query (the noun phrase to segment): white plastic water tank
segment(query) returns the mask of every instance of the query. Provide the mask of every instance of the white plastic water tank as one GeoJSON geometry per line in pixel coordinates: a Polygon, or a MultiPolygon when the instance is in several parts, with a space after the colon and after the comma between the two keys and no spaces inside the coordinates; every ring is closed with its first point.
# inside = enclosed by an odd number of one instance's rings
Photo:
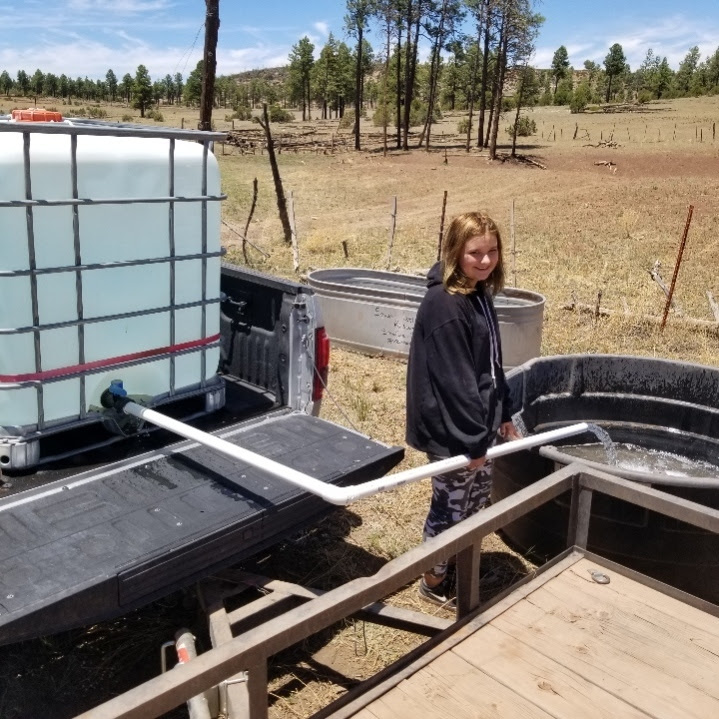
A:
{"type": "Polygon", "coordinates": [[[0,438],[37,436],[42,431],[87,422],[100,404],[100,395],[113,378],[121,378],[129,393],[148,396],[150,404],[204,390],[220,380],[215,376],[219,360],[220,178],[217,162],[208,145],[220,134],[84,122],[19,122],[5,115],[0,120],[0,438]]]}

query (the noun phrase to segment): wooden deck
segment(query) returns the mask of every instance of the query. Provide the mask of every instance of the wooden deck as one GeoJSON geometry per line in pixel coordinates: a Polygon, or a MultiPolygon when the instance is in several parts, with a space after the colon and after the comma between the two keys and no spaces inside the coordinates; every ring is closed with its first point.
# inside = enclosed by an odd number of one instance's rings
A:
{"type": "Polygon", "coordinates": [[[471,719],[570,719],[604,717],[642,719],[649,717],[672,719],[719,717],[719,618],[578,555],[566,567],[538,587],[464,634],[464,638],[450,637],[434,651],[432,661],[399,681],[391,678],[374,692],[375,699],[353,715],[357,719],[471,719]],[[597,569],[610,578],[608,585],[595,582],[590,573],[597,569]]]}

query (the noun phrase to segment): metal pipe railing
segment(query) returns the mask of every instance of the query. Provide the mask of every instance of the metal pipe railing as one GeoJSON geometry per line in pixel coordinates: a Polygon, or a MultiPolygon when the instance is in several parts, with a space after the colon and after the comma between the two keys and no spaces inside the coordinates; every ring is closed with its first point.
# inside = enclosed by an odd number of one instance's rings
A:
{"type": "MultiPolygon", "coordinates": [[[[203,445],[233,459],[243,462],[318,496],[331,504],[346,505],[361,498],[435,475],[465,467],[471,460],[468,456],[459,455],[357,485],[342,487],[329,484],[256,453],[238,446],[228,441],[130,401],[122,407],[124,412],[203,445]]],[[[582,422],[494,446],[486,452],[489,459],[547,444],[554,441],[586,432],[589,426],[582,422]]]]}

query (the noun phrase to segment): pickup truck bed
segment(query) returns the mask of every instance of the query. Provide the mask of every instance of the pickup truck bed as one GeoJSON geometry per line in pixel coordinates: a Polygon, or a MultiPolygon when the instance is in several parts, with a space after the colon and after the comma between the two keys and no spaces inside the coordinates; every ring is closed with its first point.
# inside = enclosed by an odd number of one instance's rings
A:
{"type": "MultiPolygon", "coordinates": [[[[53,480],[51,471],[37,473],[47,483],[15,494],[0,491],[0,645],[105,620],[149,602],[220,568],[253,555],[332,509],[324,501],[251,467],[243,466],[187,440],[81,473],[53,480]]],[[[381,476],[402,459],[402,448],[387,447],[343,427],[284,407],[255,419],[227,426],[217,432],[221,437],[327,482],[351,484],[381,476]]],[[[228,382],[228,407],[242,393],[240,386],[228,382]]]]}

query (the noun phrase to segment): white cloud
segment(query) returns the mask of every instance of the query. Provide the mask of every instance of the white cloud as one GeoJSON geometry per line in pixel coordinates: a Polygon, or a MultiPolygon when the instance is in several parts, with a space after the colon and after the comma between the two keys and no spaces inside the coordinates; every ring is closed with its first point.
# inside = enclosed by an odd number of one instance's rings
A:
{"type": "MultiPolygon", "coordinates": [[[[32,74],[36,68],[59,75],[63,73],[71,77],[89,77],[93,79],[102,79],[110,68],[121,78],[126,72],[134,75],[138,65],[143,64],[147,67],[153,81],[180,71],[186,77],[196,66],[202,55],[202,47],[198,45],[192,50],[175,47],[154,47],[124,32],[115,32],[111,35],[120,39],[119,47],[80,36],[75,33],[64,33],[62,38],[38,44],[32,47],[15,49],[0,48],[0,69],[5,69],[14,77],[20,68],[32,74]]],[[[257,43],[249,47],[224,48],[218,47],[218,74],[225,75],[263,67],[279,67],[287,64],[291,45],[257,43]]]]}
{"type": "Polygon", "coordinates": [[[95,11],[97,12],[117,14],[135,14],[168,9],[174,4],[168,0],[70,0],[69,5],[70,9],[89,12],[95,11]]]}
{"type": "Polygon", "coordinates": [[[327,37],[330,31],[328,23],[321,21],[313,23],[314,29],[318,31],[322,36],[327,37]]]}
{"type": "Polygon", "coordinates": [[[676,69],[691,47],[698,46],[703,59],[713,53],[719,43],[719,26],[715,23],[701,23],[679,15],[662,19],[635,32],[620,35],[614,42],[621,44],[632,68],[636,70],[644,59],[649,48],[653,49],[656,55],[666,57],[670,66],[676,69]]]}
{"type": "MultiPolygon", "coordinates": [[[[614,43],[621,45],[630,66],[633,70],[640,66],[649,47],[660,57],[666,56],[670,66],[676,69],[691,47],[697,44],[703,58],[714,53],[719,43],[719,23],[702,22],[679,15],[673,15],[654,20],[634,30],[616,29],[606,26],[593,31],[591,40],[578,33],[575,43],[567,45],[570,61],[575,68],[581,68],[585,60],[592,60],[601,64],[614,43]]],[[[549,68],[556,47],[540,46],[536,51],[533,63],[536,67],[549,68]]]]}
{"type": "Polygon", "coordinates": [[[118,48],[87,39],[77,42],[57,43],[35,46],[31,48],[7,49],[0,50],[0,66],[14,76],[20,68],[32,73],[36,67],[59,75],[63,73],[71,77],[89,77],[93,79],[103,78],[110,67],[120,77],[127,73],[134,75],[139,64],[144,64],[148,69],[154,81],[170,73],[181,72],[186,75],[194,69],[202,54],[201,48],[190,55],[177,48],[153,48],[139,42],[118,48]]]}

